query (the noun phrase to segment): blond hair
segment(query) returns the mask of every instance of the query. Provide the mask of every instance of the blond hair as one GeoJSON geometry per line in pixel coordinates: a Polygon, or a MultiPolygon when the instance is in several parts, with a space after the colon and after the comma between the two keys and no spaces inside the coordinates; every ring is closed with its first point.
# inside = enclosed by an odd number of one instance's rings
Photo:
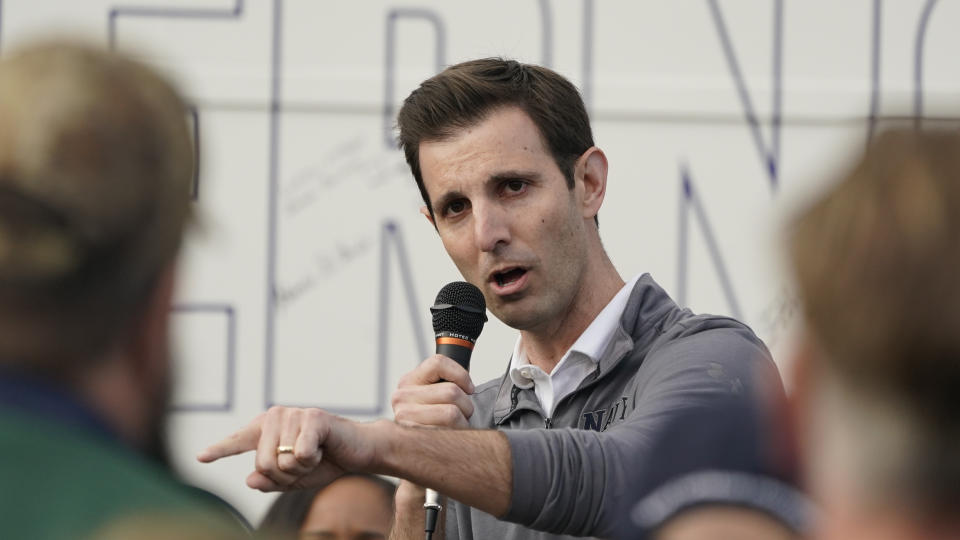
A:
{"type": "MultiPolygon", "coordinates": [[[[857,410],[858,428],[898,439],[884,444],[884,448],[862,448],[858,459],[886,463],[867,476],[887,476],[882,483],[926,509],[956,509],[960,503],[960,273],[960,136],[954,131],[919,131],[892,130],[877,137],[854,167],[839,182],[797,217],[791,228],[789,248],[807,326],[819,349],[818,362],[843,390],[847,412],[857,410]]],[[[862,436],[857,444],[868,444],[862,436]]]]}
{"type": "Polygon", "coordinates": [[[30,46],[0,60],[0,363],[38,366],[65,357],[93,356],[135,318],[155,279],[177,253],[189,215],[194,159],[184,103],[171,85],[152,70],[121,55],[78,44],[58,42],[30,46]]]}

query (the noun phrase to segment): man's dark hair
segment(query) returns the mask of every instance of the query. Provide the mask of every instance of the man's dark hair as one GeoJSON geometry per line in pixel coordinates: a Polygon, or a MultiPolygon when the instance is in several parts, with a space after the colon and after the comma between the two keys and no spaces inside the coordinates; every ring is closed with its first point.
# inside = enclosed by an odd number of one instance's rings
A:
{"type": "MultiPolygon", "coordinates": [[[[284,492],[274,500],[260,524],[259,530],[280,537],[284,535],[295,535],[301,528],[306,519],[315,498],[326,486],[284,492]]],[[[340,477],[337,481],[344,478],[361,478],[370,482],[381,490],[384,497],[385,506],[392,508],[396,491],[396,485],[388,480],[371,474],[348,473],[340,477]]]]}
{"type": "Polygon", "coordinates": [[[594,144],[588,115],[580,93],[571,82],[548,68],[500,58],[484,58],[453,65],[424,82],[407,97],[398,115],[399,141],[425,203],[432,216],[433,210],[424,184],[419,161],[419,144],[425,141],[441,141],[453,136],[456,131],[479,123],[494,109],[510,106],[519,107],[532,119],[570,188],[574,185],[573,169],[577,158],[594,144]]]}

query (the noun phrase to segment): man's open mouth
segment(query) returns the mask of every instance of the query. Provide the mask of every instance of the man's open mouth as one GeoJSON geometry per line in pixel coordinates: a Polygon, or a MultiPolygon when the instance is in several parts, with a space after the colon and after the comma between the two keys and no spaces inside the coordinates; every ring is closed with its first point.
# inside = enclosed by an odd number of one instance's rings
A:
{"type": "Polygon", "coordinates": [[[495,272],[493,275],[495,282],[501,287],[514,282],[521,278],[526,272],[525,268],[515,267],[501,272],[495,272]]]}

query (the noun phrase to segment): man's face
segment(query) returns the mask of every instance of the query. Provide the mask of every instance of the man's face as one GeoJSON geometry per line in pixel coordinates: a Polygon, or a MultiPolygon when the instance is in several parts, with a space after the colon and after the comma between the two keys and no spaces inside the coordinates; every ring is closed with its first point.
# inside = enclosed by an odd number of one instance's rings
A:
{"type": "Polygon", "coordinates": [[[465,128],[446,140],[420,143],[419,156],[423,179],[433,208],[435,224],[445,248],[465,279],[480,288],[492,313],[511,327],[522,330],[533,330],[561,319],[571,310],[581,289],[587,263],[587,226],[593,226],[592,215],[586,218],[582,210],[583,188],[579,178],[572,190],[547,149],[537,127],[525,112],[515,106],[495,110],[477,125],[465,128]]]}

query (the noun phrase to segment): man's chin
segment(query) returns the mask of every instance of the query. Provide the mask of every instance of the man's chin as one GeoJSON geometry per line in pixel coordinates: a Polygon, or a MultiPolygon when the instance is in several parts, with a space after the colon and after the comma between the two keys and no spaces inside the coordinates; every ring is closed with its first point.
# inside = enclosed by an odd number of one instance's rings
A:
{"type": "Polygon", "coordinates": [[[511,305],[489,310],[494,316],[508,326],[519,331],[528,330],[535,327],[542,319],[535,313],[529,309],[524,309],[517,305],[511,305]]]}

